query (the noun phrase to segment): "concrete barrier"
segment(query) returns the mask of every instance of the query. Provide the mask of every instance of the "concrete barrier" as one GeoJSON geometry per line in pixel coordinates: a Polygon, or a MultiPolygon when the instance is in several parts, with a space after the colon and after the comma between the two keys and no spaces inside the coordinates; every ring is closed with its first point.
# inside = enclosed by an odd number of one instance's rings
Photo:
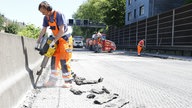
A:
{"type": "Polygon", "coordinates": [[[0,33],[0,84],[0,108],[12,108],[18,106],[18,105],[24,98],[27,91],[32,89],[34,87],[34,83],[36,78],[36,71],[40,68],[40,64],[42,60],[42,56],[39,55],[37,51],[35,51],[34,47],[37,41],[31,38],[28,38],[5,33],[0,33]]]}

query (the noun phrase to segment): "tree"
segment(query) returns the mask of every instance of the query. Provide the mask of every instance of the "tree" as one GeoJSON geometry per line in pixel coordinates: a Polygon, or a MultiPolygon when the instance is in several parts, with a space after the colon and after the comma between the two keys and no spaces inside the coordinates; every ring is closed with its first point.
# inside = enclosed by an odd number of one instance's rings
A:
{"type": "MultiPolygon", "coordinates": [[[[114,26],[119,27],[124,26],[125,20],[125,6],[126,0],[92,0],[88,0],[88,1],[82,4],[77,11],[73,16],[74,19],[88,19],[92,24],[95,23],[103,23],[107,25],[105,29],[107,29],[109,25],[110,26],[114,26]]],[[[76,29],[77,31],[84,31],[80,33],[84,33],[85,33],[89,35],[93,34],[93,32],[98,31],[106,31],[101,28],[89,28],[87,31],[87,28],[85,28],[75,27],[74,34],[76,34],[76,29]],[[78,28],[79,30],[77,30],[78,28]]],[[[81,32],[77,32],[79,33],[81,32]]]]}
{"type": "Polygon", "coordinates": [[[74,18],[77,19],[89,19],[91,21],[100,22],[104,22],[105,24],[119,27],[124,26],[125,16],[125,7],[126,1],[124,0],[92,0],[88,0],[86,3],[82,4],[78,10],[74,15],[74,18]]]}
{"type": "Polygon", "coordinates": [[[8,33],[17,34],[19,30],[19,25],[17,23],[13,22],[9,23],[5,28],[5,32],[8,33]]]}
{"type": "MultiPolygon", "coordinates": [[[[77,11],[73,16],[74,19],[85,19],[89,20],[90,25],[91,24],[102,23],[103,21],[103,15],[102,11],[103,12],[100,8],[101,1],[103,4],[102,0],[88,0],[88,1],[82,4],[77,11]]],[[[86,37],[90,37],[91,34],[92,36],[93,32],[94,32],[98,29],[95,28],[92,28],[84,27],[73,26],[73,35],[81,35],[86,37]]]]}
{"type": "Polygon", "coordinates": [[[40,32],[40,28],[37,28],[32,24],[28,25],[25,26],[27,27],[24,27],[19,33],[18,31],[18,35],[23,36],[25,36],[31,38],[37,38],[39,36],[40,32]]]}
{"type": "Polygon", "coordinates": [[[77,11],[73,16],[75,19],[89,19],[90,21],[97,22],[102,22],[103,20],[102,21],[103,16],[103,12],[100,8],[100,6],[103,2],[102,1],[104,0],[88,0],[88,1],[81,5],[77,11]]]}
{"type": "Polygon", "coordinates": [[[104,21],[108,26],[113,26],[120,27],[125,25],[125,5],[126,1],[124,0],[110,0],[112,1],[108,1],[107,5],[106,5],[103,7],[102,8],[103,10],[106,9],[104,12],[105,16],[104,21]]]}
{"type": "Polygon", "coordinates": [[[187,4],[192,3],[192,0],[185,0],[185,4],[187,4]]]}
{"type": "Polygon", "coordinates": [[[4,25],[4,19],[2,15],[0,13],[0,32],[3,28],[4,29],[3,23],[4,25]]]}

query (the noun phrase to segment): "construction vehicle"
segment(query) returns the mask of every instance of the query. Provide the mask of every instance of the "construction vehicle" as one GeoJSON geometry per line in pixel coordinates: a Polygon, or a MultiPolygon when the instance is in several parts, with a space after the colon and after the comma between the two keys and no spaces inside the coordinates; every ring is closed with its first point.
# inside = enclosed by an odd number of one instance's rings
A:
{"type": "Polygon", "coordinates": [[[116,46],[114,42],[111,41],[106,39],[106,34],[96,33],[98,34],[93,34],[92,37],[92,39],[87,40],[86,45],[88,46],[86,47],[92,50],[96,53],[105,52],[107,52],[111,53],[116,50],[116,46]]]}
{"type": "Polygon", "coordinates": [[[38,71],[37,71],[36,75],[38,75],[38,76],[35,82],[35,88],[36,86],[41,74],[42,74],[43,70],[46,66],[49,59],[54,53],[56,49],[57,45],[57,43],[54,45],[50,47],[51,42],[54,40],[54,37],[51,35],[48,37],[44,35],[41,39],[40,43],[37,45],[35,49],[39,51],[39,54],[44,56],[43,60],[40,67],[42,68],[38,71]]]}

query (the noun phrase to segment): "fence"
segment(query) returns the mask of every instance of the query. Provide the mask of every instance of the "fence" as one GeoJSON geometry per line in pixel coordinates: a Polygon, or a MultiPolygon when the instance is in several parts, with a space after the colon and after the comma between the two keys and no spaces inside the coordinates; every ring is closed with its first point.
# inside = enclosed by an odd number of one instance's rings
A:
{"type": "Polygon", "coordinates": [[[171,10],[166,12],[146,19],[127,25],[121,28],[117,28],[111,27],[109,29],[109,34],[108,38],[116,43],[117,47],[120,49],[136,49],[136,46],[139,40],[143,39],[147,40],[145,44],[148,51],[154,51],[169,52],[171,51],[172,53],[182,55],[187,55],[192,56],[192,4],[189,4],[173,10],[171,10]]]}

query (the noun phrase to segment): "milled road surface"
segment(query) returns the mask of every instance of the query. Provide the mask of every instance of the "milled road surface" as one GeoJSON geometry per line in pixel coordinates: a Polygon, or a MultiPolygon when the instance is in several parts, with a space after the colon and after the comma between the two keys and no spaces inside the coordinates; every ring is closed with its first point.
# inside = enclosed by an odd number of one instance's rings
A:
{"type": "MultiPolygon", "coordinates": [[[[163,59],[155,57],[145,56],[138,57],[133,54],[126,53],[122,51],[118,51],[113,53],[95,53],[90,51],[86,51],[81,49],[76,49],[73,53],[72,69],[78,76],[86,78],[88,80],[95,80],[101,77],[104,78],[103,82],[96,84],[88,84],[79,86],[73,83],[73,87],[86,92],[79,95],[75,95],[68,89],[59,87],[45,88],[43,87],[39,89],[40,91],[32,104],[32,108],[103,108],[111,103],[116,103],[120,99],[124,99],[130,102],[122,107],[125,108],[192,108],[192,72],[191,68],[192,64],[192,61],[181,60],[171,59],[163,59]],[[101,89],[103,85],[107,89],[112,93],[120,94],[118,98],[98,106],[92,102],[96,99],[88,99],[86,96],[91,93],[88,92],[93,88],[101,89]]],[[[51,71],[48,68],[45,72],[46,73],[51,71]]],[[[95,97],[101,96],[100,94],[95,97]]],[[[110,107],[113,108],[118,108],[116,107],[110,107]]]]}

